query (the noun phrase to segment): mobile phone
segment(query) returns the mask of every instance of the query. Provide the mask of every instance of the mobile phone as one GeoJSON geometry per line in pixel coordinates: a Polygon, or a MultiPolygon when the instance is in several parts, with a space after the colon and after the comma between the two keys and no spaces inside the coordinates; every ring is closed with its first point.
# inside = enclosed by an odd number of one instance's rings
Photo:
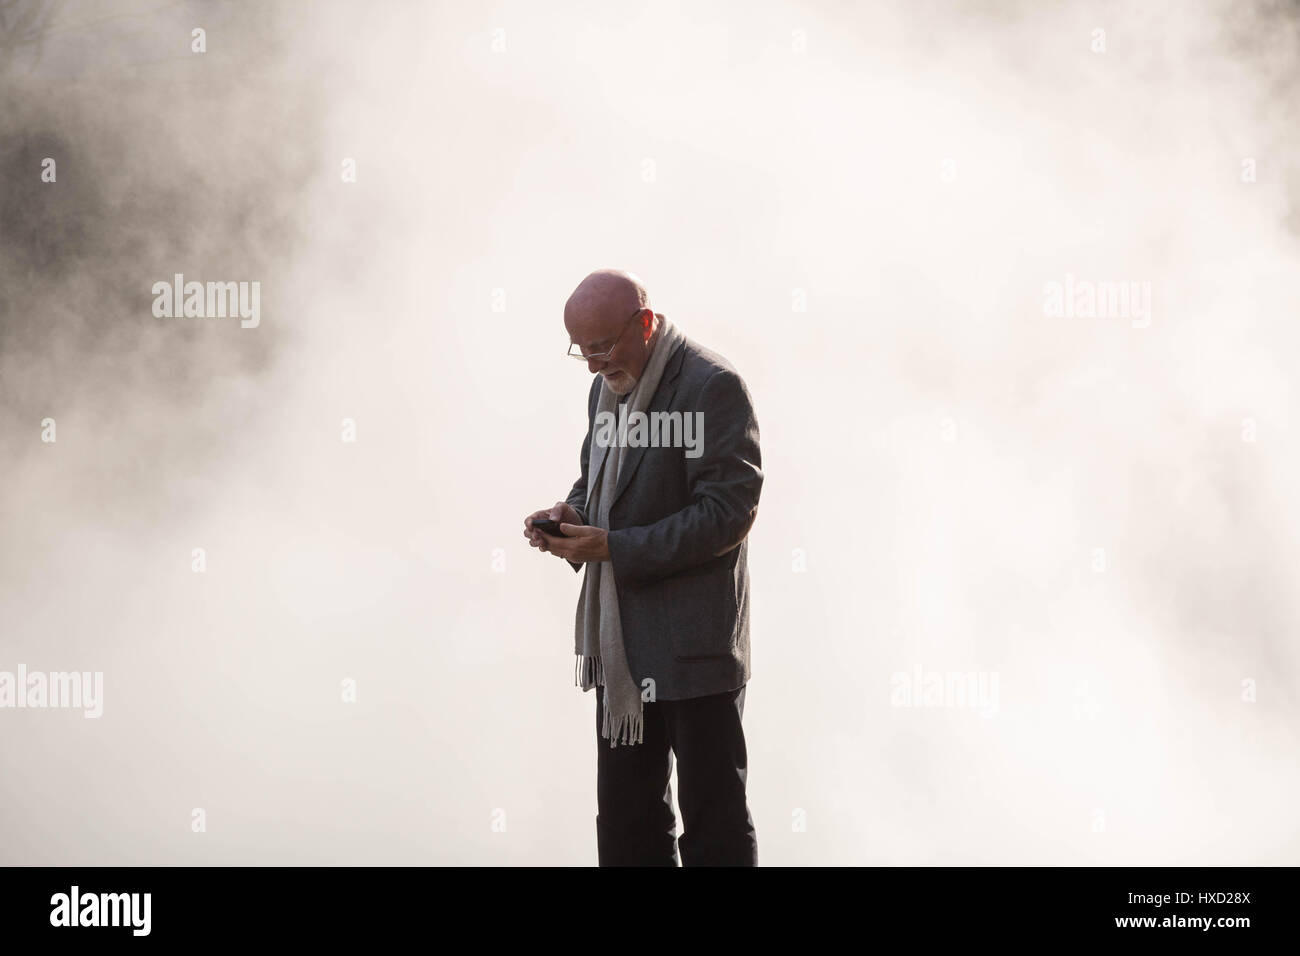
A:
{"type": "Polygon", "coordinates": [[[547,518],[541,519],[533,519],[531,523],[532,527],[549,535],[565,537],[560,528],[560,522],[547,518]]]}

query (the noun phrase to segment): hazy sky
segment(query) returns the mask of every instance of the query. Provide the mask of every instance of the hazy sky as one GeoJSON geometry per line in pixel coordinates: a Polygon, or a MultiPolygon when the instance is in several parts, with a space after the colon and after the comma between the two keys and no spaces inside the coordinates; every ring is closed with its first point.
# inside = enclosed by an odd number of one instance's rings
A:
{"type": "Polygon", "coordinates": [[[1293,437],[1298,346],[1300,15],[1286,3],[608,3],[121,3],[69,0],[0,34],[0,670],[103,672],[103,713],[0,708],[0,864],[595,863],[595,699],[573,687],[573,610],[581,578],[522,539],[522,517],[565,497],[577,474],[591,374],[564,356],[563,300],[593,268],[626,268],[643,278],[655,309],[736,364],[756,401],[766,479],[750,547],[753,676],[745,699],[750,793],[762,864],[1300,864],[1298,505],[1300,458],[1293,437]],[[260,320],[155,316],[153,284],[192,280],[260,283],[260,320]],[[1105,282],[1150,295],[1144,314],[1053,315],[1049,292],[1105,282]],[[901,706],[916,674],[983,678],[983,705],[901,706]]]}

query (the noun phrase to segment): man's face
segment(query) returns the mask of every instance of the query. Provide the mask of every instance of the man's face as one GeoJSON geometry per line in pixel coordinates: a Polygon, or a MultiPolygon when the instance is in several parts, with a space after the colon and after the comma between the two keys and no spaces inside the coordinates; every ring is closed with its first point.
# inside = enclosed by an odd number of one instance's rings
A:
{"type": "Polygon", "coordinates": [[[644,369],[646,358],[644,343],[647,330],[643,323],[643,318],[649,318],[649,309],[643,309],[633,319],[627,314],[582,314],[566,315],[565,325],[572,341],[588,353],[601,353],[613,349],[607,357],[588,360],[588,371],[601,373],[611,390],[618,395],[624,395],[632,390],[644,369]]]}

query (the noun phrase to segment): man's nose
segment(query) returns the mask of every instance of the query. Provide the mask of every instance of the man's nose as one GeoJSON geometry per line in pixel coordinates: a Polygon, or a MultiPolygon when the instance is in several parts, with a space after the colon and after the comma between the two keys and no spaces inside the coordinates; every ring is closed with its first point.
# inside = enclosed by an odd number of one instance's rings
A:
{"type": "Polygon", "coordinates": [[[601,371],[607,364],[607,359],[590,358],[588,361],[589,372],[595,373],[601,371]]]}

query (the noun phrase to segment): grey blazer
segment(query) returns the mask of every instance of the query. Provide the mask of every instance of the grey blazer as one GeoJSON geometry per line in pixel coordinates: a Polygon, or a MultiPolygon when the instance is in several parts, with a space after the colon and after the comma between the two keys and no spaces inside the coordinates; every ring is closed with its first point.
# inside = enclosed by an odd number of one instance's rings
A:
{"type": "MultiPolygon", "coordinates": [[[[647,411],[703,412],[703,437],[700,457],[687,457],[685,448],[627,446],[610,514],[608,540],[630,673],[639,687],[647,677],[654,680],[655,699],[680,700],[737,689],[747,683],[750,673],[747,535],[756,517],[763,477],[756,414],[746,385],[727,359],[687,338],[670,357],[647,411]]],[[[588,429],[581,450],[581,473],[566,500],[589,525],[586,503],[592,434],[602,377],[596,374],[589,394],[588,429]]],[[[569,562],[578,572],[585,564],[569,562]]]]}

